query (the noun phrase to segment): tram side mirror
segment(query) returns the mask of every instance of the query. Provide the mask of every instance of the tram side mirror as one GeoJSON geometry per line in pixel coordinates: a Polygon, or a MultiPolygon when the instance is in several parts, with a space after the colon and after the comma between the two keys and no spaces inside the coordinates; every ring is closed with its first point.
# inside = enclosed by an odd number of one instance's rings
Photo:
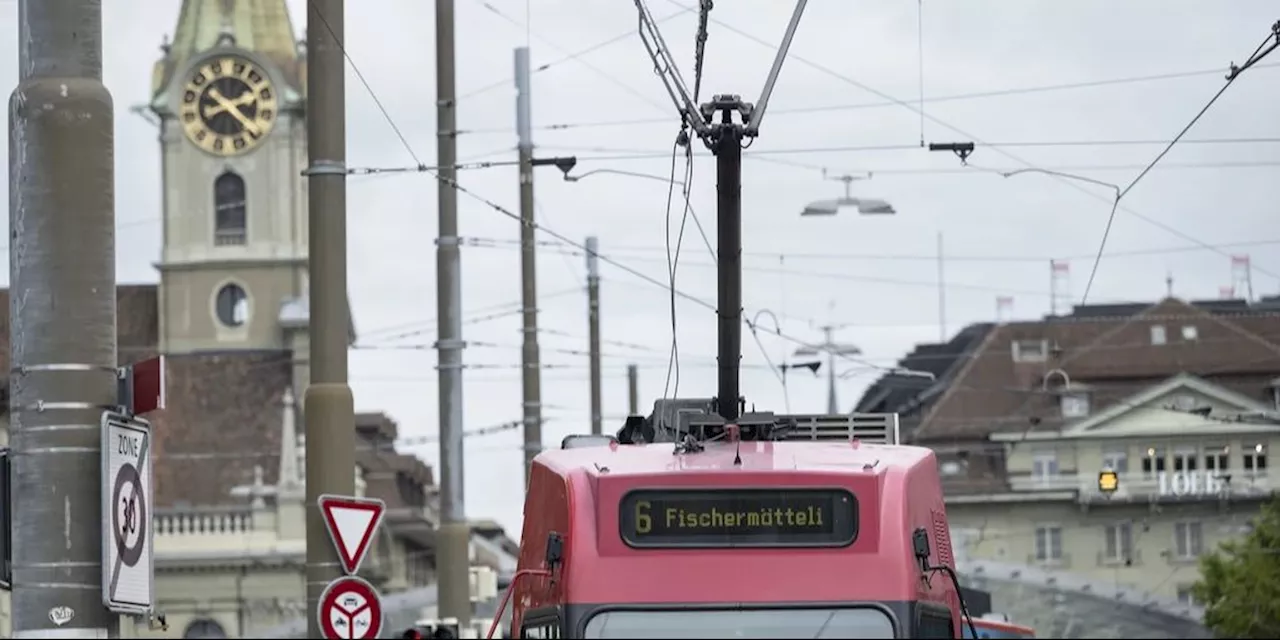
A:
{"type": "Polygon", "coordinates": [[[548,536],[546,550],[544,559],[549,569],[558,565],[563,559],[563,539],[561,535],[555,532],[550,532],[548,536]]]}
{"type": "Polygon", "coordinates": [[[912,539],[913,553],[920,565],[922,571],[926,571],[930,568],[928,560],[931,553],[927,533],[924,528],[917,528],[913,533],[912,539]]]}

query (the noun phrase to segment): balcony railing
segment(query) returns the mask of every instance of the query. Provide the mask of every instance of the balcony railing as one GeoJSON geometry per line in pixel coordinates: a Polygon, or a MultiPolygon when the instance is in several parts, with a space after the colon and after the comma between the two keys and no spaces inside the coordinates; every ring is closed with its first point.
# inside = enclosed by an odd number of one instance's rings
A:
{"type": "Polygon", "coordinates": [[[174,509],[157,510],[152,523],[157,536],[212,536],[235,535],[254,532],[254,518],[252,510],[248,508],[234,508],[217,510],[205,509],[196,510],[174,509]]]}
{"type": "Polygon", "coordinates": [[[1114,555],[1101,551],[1097,552],[1097,565],[1101,567],[1121,567],[1138,566],[1142,564],[1142,550],[1139,548],[1134,548],[1125,553],[1114,555]]]}

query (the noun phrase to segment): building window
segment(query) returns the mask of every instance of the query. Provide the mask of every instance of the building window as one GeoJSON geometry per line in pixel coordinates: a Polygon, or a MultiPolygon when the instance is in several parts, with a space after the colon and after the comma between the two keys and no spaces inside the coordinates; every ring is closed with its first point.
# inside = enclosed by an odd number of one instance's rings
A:
{"type": "Polygon", "coordinates": [[[1142,461],[1142,471],[1145,476],[1152,476],[1156,474],[1165,472],[1166,468],[1165,451],[1161,448],[1152,447],[1147,449],[1146,455],[1142,461]]]}
{"type": "Polygon", "coordinates": [[[1255,474],[1265,474],[1267,467],[1266,447],[1262,444],[1256,444],[1255,446],[1245,451],[1243,457],[1243,468],[1246,473],[1255,474]]]}
{"type": "Polygon", "coordinates": [[[1177,586],[1177,601],[1181,604],[1189,606],[1198,606],[1198,604],[1194,597],[1192,585],[1183,585],[1177,586]]]}
{"type": "Polygon", "coordinates": [[[1184,325],[1182,328],[1182,337],[1184,341],[1194,341],[1198,340],[1198,328],[1194,325],[1184,325]]]}
{"type": "Polygon", "coordinates": [[[243,245],[246,241],[247,203],[245,181],[238,175],[229,171],[219,176],[214,183],[215,217],[215,245],[243,245]]]}
{"type": "Polygon", "coordinates": [[[1180,394],[1172,398],[1172,406],[1175,410],[1187,412],[1196,409],[1198,402],[1195,396],[1188,394],[1180,394]]]}
{"type": "Polygon", "coordinates": [[[1104,534],[1104,560],[1112,563],[1129,562],[1133,555],[1133,544],[1132,525],[1126,522],[1106,526],[1104,534]]]}
{"type": "Polygon", "coordinates": [[[222,626],[214,620],[206,619],[197,619],[190,623],[183,634],[182,638],[229,638],[222,626]]]}
{"type": "Polygon", "coordinates": [[[1204,456],[1205,470],[1210,473],[1216,474],[1229,471],[1230,467],[1229,460],[1229,447],[1225,445],[1211,445],[1206,447],[1204,456]]]}
{"type": "Polygon", "coordinates": [[[1176,556],[1181,559],[1190,559],[1199,557],[1203,552],[1203,541],[1202,524],[1198,522],[1180,522],[1175,524],[1175,548],[1176,556]]]}
{"type": "Polygon", "coordinates": [[[1118,473],[1128,473],[1127,456],[1127,451],[1123,449],[1116,449],[1114,450],[1104,451],[1102,455],[1103,469],[1114,471],[1118,473]]]}
{"type": "Polygon", "coordinates": [[[244,289],[235,284],[226,284],[217,293],[215,302],[217,318],[224,325],[228,327],[240,327],[247,323],[249,319],[250,309],[248,296],[244,289]]]}
{"type": "Polygon", "coordinates": [[[1017,340],[1012,343],[1012,354],[1014,362],[1046,362],[1048,354],[1048,344],[1047,340],[1017,340]]]}
{"type": "Polygon", "coordinates": [[[1038,526],[1035,530],[1035,560],[1044,563],[1061,561],[1063,557],[1062,542],[1062,528],[1058,526],[1038,526]]]}
{"type": "Polygon", "coordinates": [[[1089,397],[1086,393],[1078,392],[1073,393],[1066,393],[1061,396],[1061,410],[1064,418],[1079,418],[1088,416],[1090,411],[1089,397]]]}
{"type": "Polygon", "coordinates": [[[1049,485],[1059,472],[1058,461],[1055,453],[1038,453],[1034,455],[1032,463],[1032,475],[1036,482],[1043,485],[1049,485]]]}
{"type": "Polygon", "coordinates": [[[1164,345],[1167,341],[1166,330],[1163,325],[1152,325],[1150,328],[1151,345],[1164,345]]]}
{"type": "Polygon", "coordinates": [[[1173,454],[1173,470],[1176,472],[1193,472],[1197,471],[1199,454],[1194,448],[1177,448],[1173,454]]]}

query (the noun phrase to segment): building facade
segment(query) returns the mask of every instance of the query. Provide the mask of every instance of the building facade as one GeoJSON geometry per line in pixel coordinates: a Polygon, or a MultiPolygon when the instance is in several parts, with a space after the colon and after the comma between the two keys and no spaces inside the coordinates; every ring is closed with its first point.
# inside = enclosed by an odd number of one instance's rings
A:
{"type": "Polygon", "coordinates": [[[1271,499],[1280,482],[1268,464],[1268,453],[1280,444],[1280,304],[1275,300],[1190,302],[1170,298],[1153,304],[1082,306],[1066,316],[968,328],[964,348],[950,348],[935,371],[937,380],[902,392],[887,375],[863,397],[870,410],[901,410],[914,420],[911,442],[933,448],[938,454],[956,553],[971,573],[1009,578],[1034,572],[1100,597],[1198,620],[1201,610],[1191,595],[1201,556],[1245,531],[1262,501],[1271,499]]]}

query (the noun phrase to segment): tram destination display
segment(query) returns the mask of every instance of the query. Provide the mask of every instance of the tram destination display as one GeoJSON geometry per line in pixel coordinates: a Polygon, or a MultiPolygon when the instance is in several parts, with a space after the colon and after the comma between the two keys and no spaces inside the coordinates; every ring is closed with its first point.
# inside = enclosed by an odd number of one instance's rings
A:
{"type": "Polygon", "coordinates": [[[640,489],[629,492],[622,498],[619,511],[620,536],[632,548],[814,547],[841,547],[849,545],[856,539],[858,527],[857,502],[853,494],[845,489],[819,488],[752,489],[727,488],[723,489],[640,489]]]}

